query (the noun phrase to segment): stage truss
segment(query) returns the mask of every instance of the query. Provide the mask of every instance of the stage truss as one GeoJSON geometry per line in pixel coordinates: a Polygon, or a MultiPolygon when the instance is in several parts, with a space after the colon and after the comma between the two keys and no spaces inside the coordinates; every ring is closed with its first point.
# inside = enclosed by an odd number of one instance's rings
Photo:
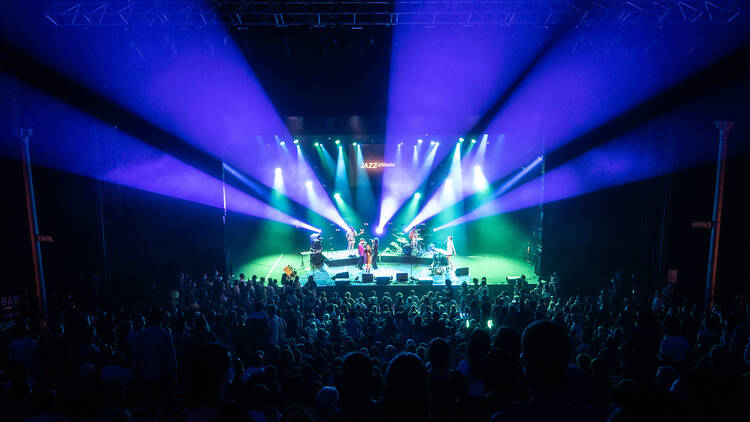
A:
{"type": "Polygon", "coordinates": [[[506,26],[521,25],[549,26],[559,24],[578,25],[592,23],[709,24],[725,24],[738,23],[745,15],[745,5],[739,0],[602,0],[590,1],[528,0],[381,1],[290,1],[236,0],[148,0],[114,1],[52,1],[44,16],[55,26],[171,26],[194,27],[218,25],[240,29],[254,27],[346,27],[354,29],[371,26],[415,25],[420,26],[462,25],[467,26],[498,25],[506,26]]]}

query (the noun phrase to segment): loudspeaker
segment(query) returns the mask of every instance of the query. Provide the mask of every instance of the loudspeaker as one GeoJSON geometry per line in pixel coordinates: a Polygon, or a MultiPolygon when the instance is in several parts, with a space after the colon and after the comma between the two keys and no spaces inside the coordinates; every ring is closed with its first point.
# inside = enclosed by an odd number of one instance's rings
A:
{"type": "Polygon", "coordinates": [[[387,276],[380,276],[376,278],[376,284],[379,285],[389,285],[391,281],[391,277],[387,276]]]}
{"type": "Polygon", "coordinates": [[[397,273],[396,276],[396,281],[399,282],[404,283],[408,282],[408,273],[397,273]]]}
{"type": "Polygon", "coordinates": [[[348,279],[349,277],[349,273],[347,272],[342,272],[334,275],[332,278],[337,279],[348,279]]]}
{"type": "Polygon", "coordinates": [[[461,268],[457,268],[455,271],[455,275],[458,276],[468,276],[469,274],[469,268],[467,267],[463,267],[461,268]]]}
{"type": "Polygon", "coordinates": [[[347,276],[347,278],[345,279],[336,279],[335,281],[335,285],[338,286],[346,286],[350,285],[350,281],[347,276]]]}
{"type": "Polygon", "coordinates": [[[370,283],[374,282],[374,278],[373,274],[369,273],[365,273],[363,274],[362,275],[362,282],[365,283],[370,283]]]}
{"type": "Polygon", "coordinates": [[[418,279],[416,283],[418,285],[433,285],[433,280],[429,279],[418,279]]]}

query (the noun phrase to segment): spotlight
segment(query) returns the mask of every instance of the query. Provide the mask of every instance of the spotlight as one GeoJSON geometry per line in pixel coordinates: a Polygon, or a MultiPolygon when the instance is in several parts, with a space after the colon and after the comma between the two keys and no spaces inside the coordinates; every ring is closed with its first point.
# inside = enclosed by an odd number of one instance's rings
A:
{"type": "Polygon", "coordinates": [[[279,144],[279,145],[284,146],[285,145],[285,141],[281,141],[279,144]]]}
{"type": "Polygon", "coordinates": [[[383,232],[383,227],[380,227],[380,226],[376,228],[376,233],[378,234],[382,234],[383,232]]]}
{"type": "Polygon", "coordinates": [[[276,167],[278,168],[275,168],[275,174],[280,175],[282,173],[282,169],[280,167],[276,167]]]}
{"type": "Polygon", "coordinates": [[[431,146],[432,145],[435,145],[435,141],[433,140],[434,141],[430,141],[431,146]]]}
{"type": "Polygon", "coordinates": [[[423,140],[422,139],[418,139],[417,143],[420,144],[424,143],[423,142],[423,140]]]}
{"type": "Polygon", "coordinates": [[[471,143],[473,144],[476,143],[476,139],[471,139],[471,143]]]}
{"type": "Polygon", "coordinates": [[[459,143],[463,143],[464,142],[464,138],[462,137],[461,136],[458,140],[459,143]]]}
{"type": "Polygon", "coordinates": [[[339,145],[340,144],[340,140],[338,139],[336,139],[335,142],[336,145],[339,145]]]}
{"type": "Polygon", "coordinates": [[[305,186],[309,189],[313,188],[312,187],[312,181],[308,180],[305,182],[305,186]]]}
{"type": "Polygon", "coordinates": [[[315,147],[319,147],[319,142],[315,142],[314,145],[315,147]]]}
{"type": "Polygon", "coordinates": [[[421,193],[418,192],[414,194],[414,198],[418,200],[421,198],[421,193]]]}
{"type": "Polygon", "coordinates": [[[353,142],[352,144],[355,148],[357,146],[357,142],[353,142]]]}
{"type": "Polygon", "coordinates": [[[294,139],[293,143],[296,145],[297,144],[299,144],[299,139],[294,139]]]}
{"type": "Polygon", "coordinates": [[[334,194],[334,198],[337,200],[341,200],[341,196],[340,193],[337,192],[334,194]]]}
{"type": "Polygon", "coordinates": [[[435,142],[435,145],[436,147],[439,146],[439,142],[435,142]]]}

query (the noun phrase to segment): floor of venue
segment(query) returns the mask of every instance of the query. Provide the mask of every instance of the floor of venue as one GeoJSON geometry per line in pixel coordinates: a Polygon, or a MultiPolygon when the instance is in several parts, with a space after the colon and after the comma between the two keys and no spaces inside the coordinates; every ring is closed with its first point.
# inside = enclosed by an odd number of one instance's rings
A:
{"type": "MultiPolygon", "coordinates": [[[[392,277],[392,285],[402,285],[429,284],[428,280],[434,285],[444,285],[446,278],[450,278],[454,285],[476,278],[486,277],[489,285],[506,285],[506,277],[526,275],[529,284],[537,284],[533,266],[523,257],[504,255],[482,254],[484,255],[454,256],[456,268],[469,267],[469,276],[456,276],[452,273],[432,274],[429,264],[412,264],[400,262],[380,262],[377,269],[370,270],[374,277],[392,277]],[[408,273],[409,283],[396,283],[396,273],[408,273]]],[[[305,279],[312,273],[318,285],[334,285],[334,275],[348,271],[350,284],[357,284],[361,282],[364,271],[358,269],[356,265],[325,265],[318,269],[311,270],[308,256],[297,253],[280,253],[278,254],[261,256],[249,260],[233,270],[236,274],[243,273],[247,276],[270,277],[279,278],[286,266],[294,268],[301,279],[305,279]]],[[[325,252],[326,256],[334,259],[346,253],[344,251],[325,252]]]]}

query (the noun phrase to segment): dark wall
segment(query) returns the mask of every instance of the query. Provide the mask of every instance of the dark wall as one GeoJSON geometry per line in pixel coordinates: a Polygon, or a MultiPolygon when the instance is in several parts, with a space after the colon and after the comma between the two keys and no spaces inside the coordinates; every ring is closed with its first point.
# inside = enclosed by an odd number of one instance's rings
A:
{"type": "MultiPolygon", "coordinates": [[[[148,294],[153,284],[165,285],[174,280],[180,272],[197,274],[215,269],[223,270],[223,236],[220,210],[146,192],[105,183],[44,168],[33,167],[40,234],[53,236],[55,243],[42,245],[43,260],[50,304],[70,293],[86,296],[94,294],[96,277],[100,279],[100,294],[117,300],[137,298],[148,294]]],[[[24,203],[23,183],[20,162],[3,160],[1,169],[8,200],[3,219],[3,249],[8,262],[4,267],[8,287],[33,287],[33,276],[24,203]]]]}

